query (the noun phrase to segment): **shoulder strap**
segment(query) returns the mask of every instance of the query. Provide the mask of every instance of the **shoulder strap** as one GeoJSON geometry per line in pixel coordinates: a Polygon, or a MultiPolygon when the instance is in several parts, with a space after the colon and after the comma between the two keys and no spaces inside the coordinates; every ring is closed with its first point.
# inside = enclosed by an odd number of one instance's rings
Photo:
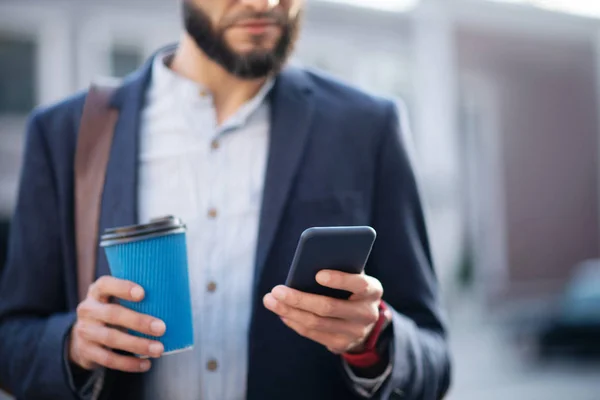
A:
{"type": "Polygon", "coordinates": [[[85,102],[79,130],[75,159],[75,233],[77,260],[78,297],[80,301],[85,298],[89,286],[93,283],[95,276],[101,202],[111,145],[118,116],[118,111],[110,107],[110,100],[117,86],[103,86],[92,84],[88,92],[85,102]]]}

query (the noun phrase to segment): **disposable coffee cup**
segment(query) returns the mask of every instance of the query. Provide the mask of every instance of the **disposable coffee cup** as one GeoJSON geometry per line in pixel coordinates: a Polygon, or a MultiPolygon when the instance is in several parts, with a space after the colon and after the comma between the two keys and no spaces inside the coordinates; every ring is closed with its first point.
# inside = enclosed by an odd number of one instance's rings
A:
{"type": "Polygon", "coordinates": [[[170,216],[154,220],[147,224],[129,226],[107,229],[102,236],[100,244],[105,250],[112,276],[133,282],[141,286],[145,292],[144,300],[137,302],[120,300],[120,304],[129,309],[158,318],[165,322],[167,328],[165,334],[160,337],[149,336],[135,331],[128,332],[132,335],[158,341],[164,345],[165,355],[192,349],[194,338],[186,245],[186,228],[180,219],[170,216]]]}

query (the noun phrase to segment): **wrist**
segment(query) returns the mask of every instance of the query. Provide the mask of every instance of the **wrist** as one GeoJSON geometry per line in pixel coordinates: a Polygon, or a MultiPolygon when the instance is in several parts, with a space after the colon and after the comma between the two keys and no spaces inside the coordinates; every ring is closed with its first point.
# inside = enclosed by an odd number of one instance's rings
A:
{"type": "Polygon", "coordinates": [[[350,366],[360,368],[368,368],[381,363],[381,356],[377,346],[377,344],[383,332],[391,322],[391,313],[384,302],[382,300],[379,305],[379,317],[370,334],[362,344],[343,354],[342,357],[350,366]]]}

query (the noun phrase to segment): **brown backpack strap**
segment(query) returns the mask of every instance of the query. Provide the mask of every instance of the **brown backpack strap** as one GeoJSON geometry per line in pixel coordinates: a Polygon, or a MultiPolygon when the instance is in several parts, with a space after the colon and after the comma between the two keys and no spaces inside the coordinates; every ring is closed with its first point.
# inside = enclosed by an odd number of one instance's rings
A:
{"type": "Polygon", "coordinates": [[[89,90],[84,105],[80,126],[75,157],[75,234],[77,257],[78,294],[80,302],[86,297],[88,289],[95,279],[99,224],[102,196],[114,130],[118,117],[118,111],[110,107],[110,100],[117,86],[108,86],[92,85],[89,90]]]}

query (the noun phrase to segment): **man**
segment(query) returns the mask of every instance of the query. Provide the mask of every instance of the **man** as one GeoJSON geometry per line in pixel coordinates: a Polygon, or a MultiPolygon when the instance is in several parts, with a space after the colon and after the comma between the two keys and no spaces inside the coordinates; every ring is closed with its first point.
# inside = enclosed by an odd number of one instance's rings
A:
{"type": "Polygon", "coordinates": [[[100,229],[133,224],[168,214],[182,218],[188,226],[188,252],[196,335],[194,351],[162,357],[162,344],[128,335],[127,328],[157,336],[169,329],[163,322],[121,307],[110,299],[142,300],[145,288],[109,276],[106,257],[99,251],[97,281],[90,287],[87,298],[77,305],[73,196],[73,159],[84,98],[82,93],[57,105],[35,112],[30,121],[18,203],[13,224],[7,268],[0,287],[0,382],[22,399],[63,399],[76,398],[201,400],[254,399],[326,399],[393,398],[434,400],[443,396],[449,385],[450,363],[421,207],[394,105],[312,72],[284,66],[296,39],[302,9],[301,0],[182,0],[185,31],[179,44],[159,51],[142,69],[125,80],[110,102],[119,111],[102,200],[100,229]],[[316,277],[321,284],[354,293],[348,301],[302,293],[283,286],[298,239],[304,228],[330,225],[372,225],[379,234],[364,274],[354,275],[324,270],[316,277]]]}

